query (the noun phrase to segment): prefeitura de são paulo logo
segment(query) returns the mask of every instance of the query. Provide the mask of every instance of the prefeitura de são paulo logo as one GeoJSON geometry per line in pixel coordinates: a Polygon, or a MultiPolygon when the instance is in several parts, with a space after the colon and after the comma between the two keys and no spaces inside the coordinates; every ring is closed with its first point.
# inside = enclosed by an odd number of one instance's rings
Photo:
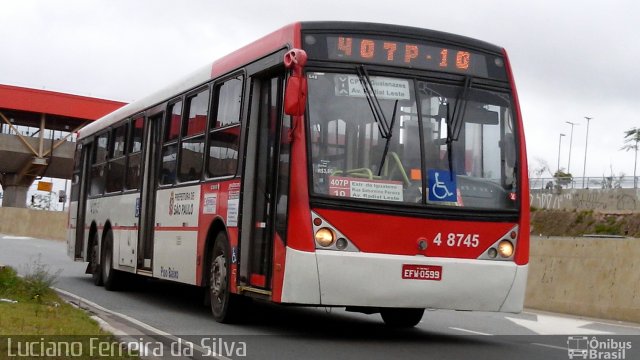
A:
{"type": "Polygon", "coordinates": [[[173,210],[175,198],[174,193],[175,192],[171,191],[169,201],[169,215],[172,216],[173,214],[173,210]]]}
{"type": "Polygon", "coordinates": [[[631,349],[632,345],[630,341],[621,341],[610,338],[605,339],[585,336],[569,336],[567,342],[568,355],[569,359],[579,358],[580,359],[626,359],[627,351],[631,349]]]}

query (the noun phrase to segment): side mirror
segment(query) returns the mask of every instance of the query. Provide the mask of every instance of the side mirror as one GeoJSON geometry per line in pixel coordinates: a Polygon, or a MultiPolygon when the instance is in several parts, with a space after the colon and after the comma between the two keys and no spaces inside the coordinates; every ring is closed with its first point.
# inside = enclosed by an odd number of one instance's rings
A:
{"type": "Polygon", "coordinates": [[[298,49],[292,49],[284,55],[284,64],[287,69],[292,69],[292,73],[287,81],[284,99],[284,110],[287,115],[296,116],[300,116],[304,114],[306,106],[307,94],[307,79],[302,72],[307,60],[307,55],[305,51],[298,49]]]}

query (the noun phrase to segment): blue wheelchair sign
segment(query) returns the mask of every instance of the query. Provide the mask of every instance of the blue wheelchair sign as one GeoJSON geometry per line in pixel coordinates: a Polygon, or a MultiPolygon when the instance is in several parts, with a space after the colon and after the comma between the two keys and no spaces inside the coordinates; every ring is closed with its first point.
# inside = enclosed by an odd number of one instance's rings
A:
{"type": "Polygon", "coordinates": [[[428,200],[436,202],[457,202],[457,194],[456,179],[455,175],[451,176],[451,172],[443,170],[429,169],[428,172],[428,186],[429,190],[428,195],[428,200]]]}

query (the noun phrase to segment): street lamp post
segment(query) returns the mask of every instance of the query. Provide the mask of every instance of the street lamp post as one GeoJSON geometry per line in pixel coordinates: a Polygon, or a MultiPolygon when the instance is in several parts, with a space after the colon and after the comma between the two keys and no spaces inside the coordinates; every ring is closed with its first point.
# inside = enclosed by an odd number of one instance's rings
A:
{"type": "Polygon", "coordinates": [[[573,130],[574,126],[578,125],[577,123],[569,122],[571,121],[567,121],[565,122],[571,125],[570,141],[569,150],[568,160],[567,173],[570,173],[570,164],[571,158],[572,142],[573,130]]]}
{"type": "MultiPolygon", "coordinates": [[[[582,188],[585,188],[586,167],[587,155],[588,136],[589,132],[589,126],[590,120],[594,118],[586,116],[584,117],[587,121],[587,128],[586,132],[585,149],[584,159],[583,170],[583,181],[582,188]]],[[[588,184],[587,182],[587,186],[588,188],[588,184]]]]}
{"type": "Polygon", "coordinates": [[[560,171],[560,163],[561,147],[562,137],[566,136],[564,135],[566,134],[560,133],[559,139],[559,143],[558,154],[557,171],[556,173],[557,175],[560,171]]]}

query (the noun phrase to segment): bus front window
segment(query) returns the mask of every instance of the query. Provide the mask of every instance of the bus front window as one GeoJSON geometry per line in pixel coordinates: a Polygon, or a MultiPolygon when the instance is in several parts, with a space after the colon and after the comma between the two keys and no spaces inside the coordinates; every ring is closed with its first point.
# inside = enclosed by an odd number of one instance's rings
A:
{"type": "Polygon", "coordinates": [[[515,209],[516,190],[515,185],[515,140],[509,95],[471,88],[464,92],[462,86],[446,85],[410,79],[370,76],[371,89],[375,97],[366,95],[360,78],[355,74],[311,72],[307,74],[309,87],[308,119],[310,128],[313,191],[316,195],[352,199],[438,206],[501,209],[515,209]],[[384,116],[374,116],[373,103],[376,99],[384,116]],[[459,98],[464,94],[464,102],[459,98]]]}
{"type": "Polygon", "coordinates": [[[419,202],[421,197],[418,183],[412,180],[412,169],[420,169],[420,147],[418,134],[415,130],[417,118],[414,87],[412,80],[372,76],[370,80],[384,117],[379,119],[375,118],[359,77],[353,74],[309,73],[309,118],[311,122],[311,134],[314,193],[332,196],[394,202],[419,202]]]}

